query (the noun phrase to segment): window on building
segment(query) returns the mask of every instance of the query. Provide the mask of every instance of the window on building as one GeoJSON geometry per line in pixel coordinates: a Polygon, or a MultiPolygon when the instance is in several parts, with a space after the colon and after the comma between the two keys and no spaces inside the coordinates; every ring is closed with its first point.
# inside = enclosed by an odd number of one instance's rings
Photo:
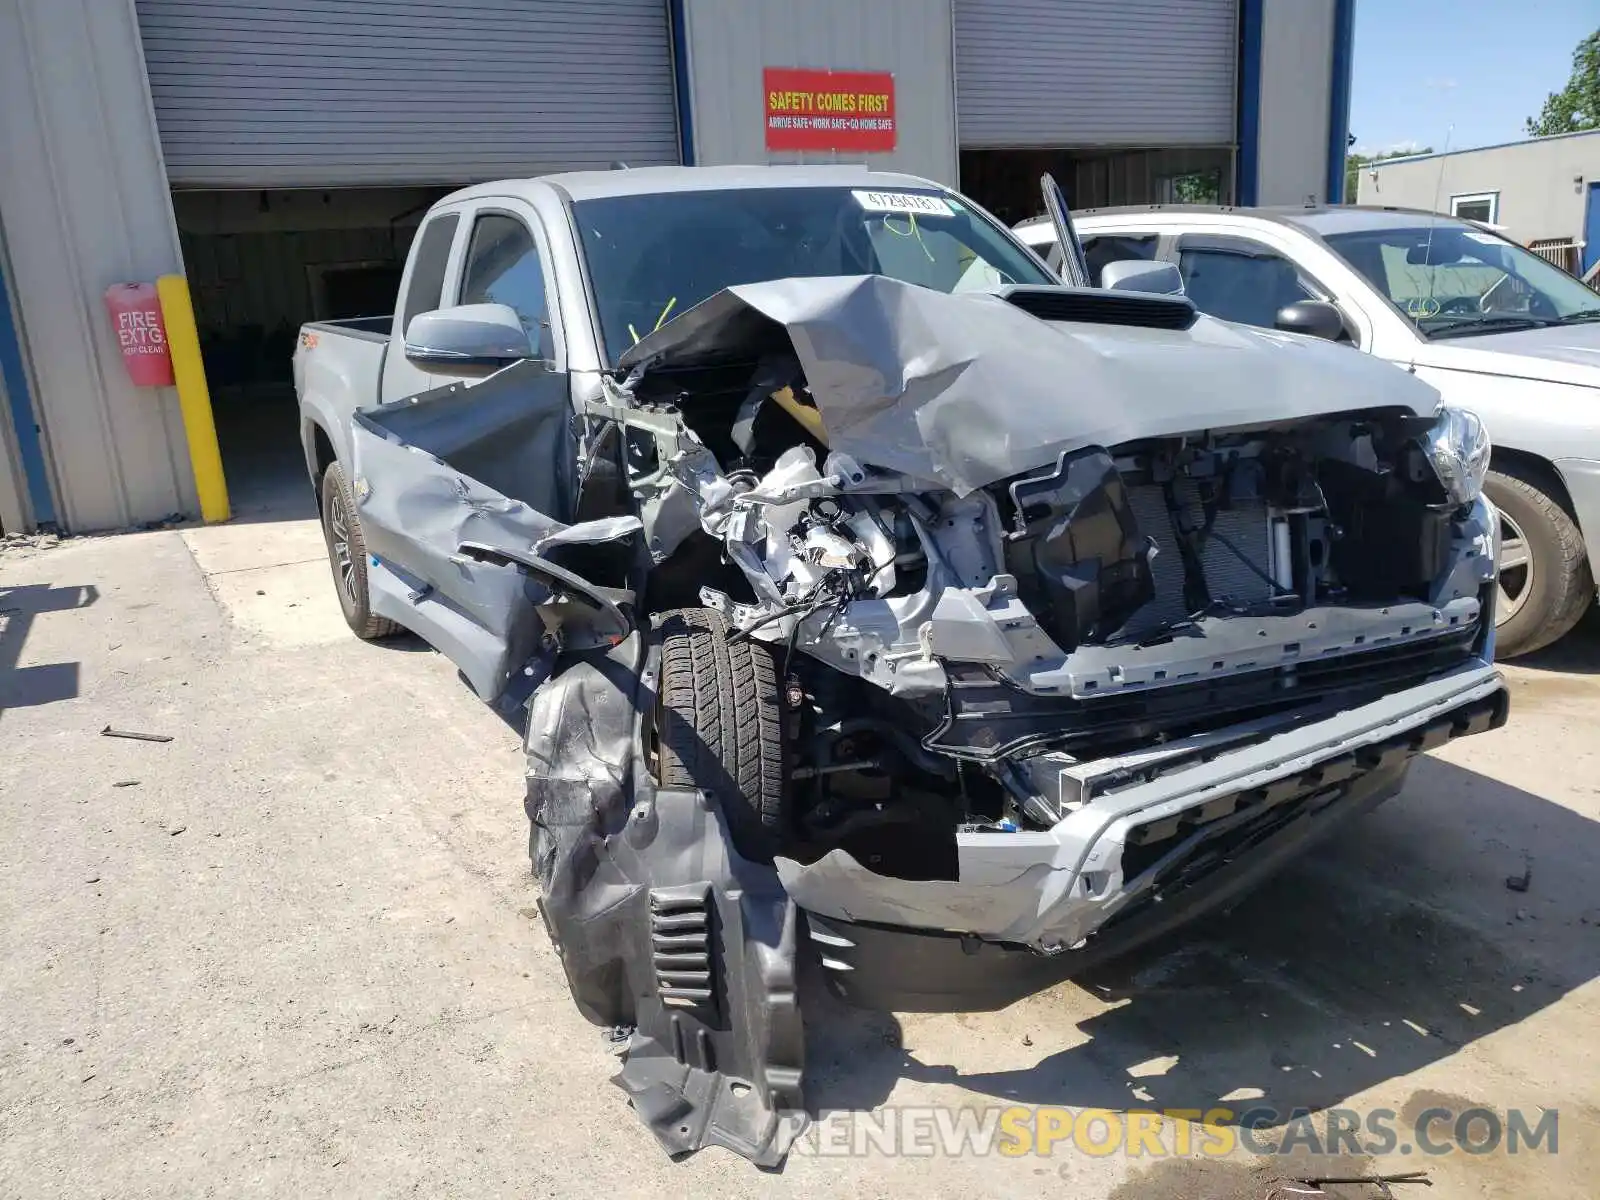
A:
{"type": "Polygon", "coordinates": [[[461,304],[498,303],[512,307],[528,336],[530,349],[541,357],[551,357],[548,314],[543,267],[531,233],[521,220],[502,214],[488,214],[478,218],[472,230],[460,294],[461,304]]]}
{"type": "Polygon", "coordinates": [[[1488,224],[1495,224],[1498,220],[1498,192],[1471,193],[1451,196],[1451,215],[1463,219],[1488,224]]]}
{"type": "Polygon", "coordinates": [[[401,328],[402,336],[413,318],[420,313],[434,310],[440,306],[446,267],[459,219],[454,213],[439,216],[428,222],[421,234],[407,291],[402,308],[403,319],[401,328]]]}
{"type": "Polygon", "coordinates": [[[1297,301],[1318,298],[1301,280],[1294,264],[1275,253],[1196,246],[1181,248],[1179,265],[1187,295],[1202,312],[1231,321],[1272,329],[1279,309],[1297,301]]]}
{"type": "Polygon", "coordinates": [[[1220,168],[1167,176],[1160,178],[1161,203],[1212,205],[1222,203],[1222,176],[1220,168]]]}

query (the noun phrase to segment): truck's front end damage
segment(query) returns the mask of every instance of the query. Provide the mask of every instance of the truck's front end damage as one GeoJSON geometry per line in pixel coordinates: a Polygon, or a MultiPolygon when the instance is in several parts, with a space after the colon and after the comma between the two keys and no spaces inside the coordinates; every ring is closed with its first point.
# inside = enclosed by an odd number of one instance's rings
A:
{"type": "Polygon", "coordinates": [[[693,778],[673,773],[674,647],[647,628],[561,662],[530,699],[528,804],[545,913],[579,1004],[594,1021],[628,1030],[621,1083],[670,1151],[719,1142],[766,1163],[782,1158],[800,1102],[801,1045],[794,955],[809,946],[839,994],[866,1004],[925,1009],[997,1007],[1230,898],[1307,845],[1397,791],[1415,753],[1504,722],[1507,693],[1492,666],[1493,518],[1478,492],[1489,446],[1470,414],[1435,414],[1432,389],[1349,351],[1200,320],[1183,299],[1041,289],[961,297],[865,277],[783,281],[727,290],[642,340],[580,415],[586,472],[640,521],[630,588],[641,612],[692,609],[708,686],[744,689],[709,712],[731,722],[738,706],[769,704],[775,720],[747,734],[771,740],[785,780],[781,797],[750,798],[750,749],[704,718],[690,732],[714,749],[693,778]]]}

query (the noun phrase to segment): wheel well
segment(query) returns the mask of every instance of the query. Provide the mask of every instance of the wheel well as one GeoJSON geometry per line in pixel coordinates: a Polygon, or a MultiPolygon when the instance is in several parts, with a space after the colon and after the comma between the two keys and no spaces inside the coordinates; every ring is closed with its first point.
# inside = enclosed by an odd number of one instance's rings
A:
{"type": "Polygon", "coordinates": [[[1515,475],[1538,486],[1563,509],[1576,526],[1579,522],[1572,501],[1558,471],[1547,460],[1525,451],[1495,446],[1491,456],[1491,469],[1515,475]]]}
{"type": "Polygon", "coordinates": [[[320,511],[321,501],[321,482],[326,469],[337,459],[331,440],[326,432],[320,425],[312,423],[312,448],[314,457],[313,488],[320,511]]]}

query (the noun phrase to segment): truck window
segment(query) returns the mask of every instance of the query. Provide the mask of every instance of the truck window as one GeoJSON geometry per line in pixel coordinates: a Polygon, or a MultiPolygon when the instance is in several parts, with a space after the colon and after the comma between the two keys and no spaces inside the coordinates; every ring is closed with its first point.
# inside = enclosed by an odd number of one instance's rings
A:
{"type": "Polygon", "coordinates": [[[1271,329],[1279,309],[1293,302],[1317,298],[1302,283],[1294,263],[1264,248],[1259,252],[1238,252],[1230,249],[1182,246],[1179,266],[1189,298],[1202,312],[1227,320],[1271,329]]]}
{"type": "Polygon", "coordinates": [[[474,225],[469,245],[459,303],[503,303],[515,311],[528,337],[530,349],[542,357],[550,357],[547,338],[548,318],[543,269],[535,243],[528,228],[518,219],[500,214],[488,214],[478,218],[474,225]]]}
{"type": "Polygon", "coordinates": [[[417,314],[437,309],[440,305],[447,262],[459,219],[454,213],[439,216],[428,222],[421,233],[415,252],[411,277],[402,308],[401,337],[417,314]]]}

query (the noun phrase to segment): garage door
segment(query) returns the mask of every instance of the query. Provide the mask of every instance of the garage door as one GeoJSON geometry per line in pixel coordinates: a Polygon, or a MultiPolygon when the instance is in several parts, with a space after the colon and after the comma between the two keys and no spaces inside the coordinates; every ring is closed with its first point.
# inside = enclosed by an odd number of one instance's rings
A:
{"type": "Polygon", "coordinates": [[[1227,145],[1234,141],[1237,0],[955,0],[957,102],[961,147],[1049,147],[1227,145]]]}
{"type": "Polygon", "coordinates": [[[136,2],[163,151],[174,187],[272,187],[452,183],[569,169],[678,162],[678,147],[666,0],[146,0],[136,2]]]}

